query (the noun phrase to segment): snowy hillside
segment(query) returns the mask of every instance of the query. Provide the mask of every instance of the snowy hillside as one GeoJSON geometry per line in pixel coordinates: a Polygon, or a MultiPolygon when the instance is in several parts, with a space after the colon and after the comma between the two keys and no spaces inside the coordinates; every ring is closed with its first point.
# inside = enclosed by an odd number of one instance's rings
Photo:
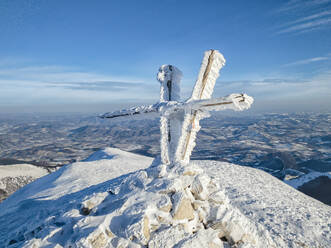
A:
{"type": "Polygon", "coordinates": [[[38,178],[48,174],[48,171],[44,168],[28,164],[16,164],[12,165],[0,165],[0,202],[7,197],[20,188],[38,178]]]}
{"type": "Polygon", "coordinates": [[[221,247],[331,247],[331,211],[330,207],[301,193],[263,171],[222,162],[210,161],[195,161],[184,167],[177,165],[172,168],[164,168],[151,158],[134,154],[111,148],[107,148],[92,155],[84,161],[68,165],[51,174],[47,175],[24,187],[0,204],[0,247],[145,247],[221,247]]]}

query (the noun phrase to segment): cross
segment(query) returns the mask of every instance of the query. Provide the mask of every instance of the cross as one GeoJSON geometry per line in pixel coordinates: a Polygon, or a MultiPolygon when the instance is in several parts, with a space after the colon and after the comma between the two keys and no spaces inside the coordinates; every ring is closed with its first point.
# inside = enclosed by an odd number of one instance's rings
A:
{"type": "Polygon", "coordinates": [[[185,164],[189,163],[190,158],[192,151],[196,144],[195,140],[200,127],[199,123],[201,119],[208,117],[210,111],[216,111],[228,109],[237,110],[249,109],[253,102],[253,98],[244,94],[232,94],[228,96],[219,98],[211,99],[212,93],[221,68],[225,65],[225,60],[222,54],[216,50],[207,50],[204,55],[197,80],[193,89],[191,97],[185,101],[180,102],[180,81],[183,73],[173,65],[162,65],[158,71],[157,78],[161,85],[160,94],[160,101],[156,104],[131,108],[104,114],[100,118],[111,118],[147,114],[155,114],[160,115],[160,130],[161,136],[160,140],[161,152],[161,159],[162,163],[167,164],[180,163],[185,164]]]}

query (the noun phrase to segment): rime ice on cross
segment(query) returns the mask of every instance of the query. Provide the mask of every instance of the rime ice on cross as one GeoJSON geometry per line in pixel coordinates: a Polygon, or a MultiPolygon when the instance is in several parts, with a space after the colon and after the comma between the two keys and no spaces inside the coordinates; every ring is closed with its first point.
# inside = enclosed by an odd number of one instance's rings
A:
{"type": "Polygon", "coordinates": [[[181,163],[188,164],[192,151],[196,144],[195,141],[197,133],[200,129],[199,121],[204,118],[209,117],[209,111],[229,109],[238,110],[248,109],[253,102],[253,98],[244,94],[233,94],[221,98],[211,99],[216,80],[218,78],[220,69],[225,65],[225,60],[222,54],[215,50],[210,50],[205,52],[198,77],[192,92],[192,96],[184,102],[180,102],[180,82],[182,75],[181,71],[173,65],[164,65],[160,67],[157,78],[161,85],[160,96],[160,101],[153,105],[136,107],[104,114],[101,118],[111,118],[141,114],[148,114],[155,113],[160,114],[160,127],[161,137],[160,141],[161,147],[161,160],[163,164],[181,163]]]}

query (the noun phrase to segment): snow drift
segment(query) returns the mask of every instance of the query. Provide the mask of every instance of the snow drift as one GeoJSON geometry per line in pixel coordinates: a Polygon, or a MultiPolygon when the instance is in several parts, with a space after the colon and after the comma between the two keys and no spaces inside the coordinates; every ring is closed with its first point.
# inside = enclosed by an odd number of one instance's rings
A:
{"type": "Polygon", "coordinates": [[[122,151],[117,149],[108,148],[93,154],[87,161],[70,164],[49,175],[43,177],[19,190],[0,205],[0,246],[9,247],[167,247],[330,247],[331,243],[330,225],[331,208],[301,193],[263,171],[222,162],[210,161],[191,161],[189,165],[183,167],[179,164],[169,167],[160,164],[158,160],[122,151]]]}

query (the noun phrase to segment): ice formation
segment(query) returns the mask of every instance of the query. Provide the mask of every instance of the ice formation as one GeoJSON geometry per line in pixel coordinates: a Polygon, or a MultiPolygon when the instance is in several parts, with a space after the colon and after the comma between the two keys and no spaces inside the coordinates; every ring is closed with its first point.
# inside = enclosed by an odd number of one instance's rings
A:
{"type": "Polygon", "coordinates": [[[210,50],[205,52],[198,77],[192,92],[192,96],[184,102],[180,102],[180,81],[183,73],[173,65],[164,65],[160,67],[157,78],[161,85],[160,94],[160,102],[154,105],[144,106],[104,114],[101,118],[112,118],[124,116],[133,116],[139,114],[159,113],[161,115],[160,120],[160,130],[161,136],[160,140],[161,152],[161,159],[162,163],[167,164],[181,163],[188,164],[192,151],[195,146],[195,141],[197,133],[200,129],[199,121],[209,116],[209,111],[213,110],[215,111],[227,109],[240,110],[244,110],[249,108],[253,102],[253,98],[244,94],[233,94],[222,98],[210,99],[220,70],[225,64],[225,60],[222,54],[215,50],[210,50]]]}
{"type": "MultiPolygon", "coordinates": [[[[175,114],[175,113],[170,116],[161,115],[160,120],[160,130],[161,136],[160,140],[161,152],[161,157],[162,163],[168,164],[173,160],[174,150],[179,138],[176,131],[181,125],[180,114],[175,114]]],[[[160,83],[160,103],[176,102],[180,101],[180,81],[182,76],[182,72],[174,66],[170,65],[162,65],[159,70],[157,75],[157,79],[160,83]]]]}

